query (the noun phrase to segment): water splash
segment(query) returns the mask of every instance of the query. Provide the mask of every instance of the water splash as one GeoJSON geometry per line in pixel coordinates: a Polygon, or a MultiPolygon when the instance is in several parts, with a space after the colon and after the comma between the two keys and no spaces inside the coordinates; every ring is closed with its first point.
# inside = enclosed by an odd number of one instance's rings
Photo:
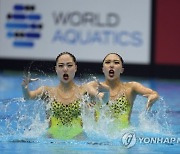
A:
{"type": "Polygon", "coordinates": [[[2,100],[0,102],[0,106],[1,110],[0,115],[0,126],[1,124],[0,131],[0,140],[7,140],[13,137],[26,137],[28,136],[29,138],[34,137],[38,137],[42,135],[47,127],[47,122],[45,116],[45,112],[43,103],[39,101],[26,101],[22,98],[12,98],[14,99],[2,100]]]}
{"type": "MultiPolygon", "coordinates": [[[[172,131],[168,116],[167,112],[168,108],[168,107],[165,102],[165,101],[161,96],[160,99],[156,101],[151,110],[149,111],[145,111],[145,107],[140,110],[138,116],[139,124],[136,128],[138,131],[145,132],[157,133],[163,135],[172,135],[172,131]]],[[[144,102],[144,99],[139,98],[139,102],[141,105],[143,100],[144,102]]]]}
{"type": "MultiPolygon", "coordinates": [[[[171,134],[172,132],[170,126],[168,122],[168,118],[167,111],[168,107],[165,102],[163,98],[162,98],[154,104],[151,112],[147,113],[144,111],[145,107],[145,102],[146,102],[145,98],[137,97],[135,104],[137,104],[137,107],[134,107],[137,112],[137,114],[132,113],[132,124],[135,120],[139,122],[134,124],[130,128],[120,131],[113,128],[114,123],[113,119],[106,114],[108,109],[105,103],[100,110],[99,109],[100,114],[98,122],[96,120],[94,115],[95,113],[95,108],[87,108],[86,104],[89,100],[88,96],[84,96],[82,103],[82,112],[83,128],[89,139],[100,142],[118,140],[119,142],[124,132],[135,130],[137,132],[144,133],[148,132],[161,134],[171,134]]],[[[9,140],[13,138],[15,139],[20,137],[28,139],[33,138],[40,140],[45,136],[46,130],[48,127],[48,120],[46,117],[45,111],[50,108],[49,104],[44,104],[41,100],[33,101],[26,101],[22,98],[14,98],[12,99],[5,99],[0,101],[0,140],[6,139],[9,140]]],[[[30,88],[34,88],[38,87],[42,85],[55,85],[58,80],[54,80],[51,76],[46,76],[37,82],[33,82],[33,84],[30,84],[30,88]]],[[[94,80],[98,80],[95,77],[94,80]]],[[[53,142],[57,142],[54,139],[53,142]]],[[[33,76],[37,76],[36,74],[33,76]]],[[[45,138],[42,139],[45,140],[45,138]]]]}
{"type": "Polygon", "coordinates": [[[45,135],[48,127],[49,120],[45,119],[47,120],[42,121],[39,114],[37,114],[34,120],[33,121],[33,122],[28,128],[27,130],[26,128],[23,134],[23,137],[29,138],[29,137],[33,138],[37,138],[42,136],[45,135]]]}
{"type": "Polygon", "coordinates": [[[116,124],[112,118],[107,114],[109,109],[107,105],[103,104],[101,108],[100,110],[99,108],[99,118],[97,122],[95,117],[96,107],[87,107],[88,100],[88,96],[86,96],[83,100],[82,110],[83,128],[88,137],[92,139],[99,140],[115,140],[119,139],[120,140],[122,136],[125,132],[129,132],[134,131],[141,134],[147,134],[147,133],[163,135],[172,135],[172,132],[170,124],[168,122],[168,116],[166,110],[167,112],[168,107],[167,107],[163,98],[160,98],[156,103],[151,111],[147,112],[145,110],[145,103],[143,107],[143,102],[146,102],[146,99],[141,97],[137,97],[136,103],[139,102],[139,104],[137,104],[138,108],[138,112],[136,114],[132,112],[132,116],[136,116],[138,117],[134,120],[138,120],[139,123],[132,126],[126,129],[121,129],[123,130],[116,129],[116,124]],[[141,107],[138,106],[140,105],[141,107]]]}
{"type": "MultiPolygon", "coordinates": [[[[139,124],[134,127],[130,127],[121,131],[114,129],[114,121],[107,114],[108,107],[104,104],[99,111],[100,113],[98,123],[94,117],[96,108],[92,107],[87,107],[87,102],[88,104],[89,98],[87,94],[82,100],[83,100],[81,104],[82,110],[83,129],[86,134],[88,138],[85,143],[91,142],[104,143],[106,142],[111,143],[120,143],[122,136],[125,132],[129,132],[134,131],[141,134],[149,132],[162,135],[164,134],[171,133],[170,128],[168,124],[166,111],[167,107],[163,99],[160,99],[156,104],[150,113],[141,112],[143,108],[139,110],[138,116],[139,124]]],[[[0,101],[0,107],[1,111],[0,114],[1,118],[0,123],[1,126],[0,131],[0,140],[12,141],[31,141],[32,138],[34,143],[36,141],[41,142],[43,139],[43,142],[56,142],[56,140],[49,140],[45,137],[46,131],[48,127],[48,119],[46,119],[46,115],[45,110],[47,109],[45,104],[40,100],[34,101],[26,101],[22,98],[15,98],[11,99],[0,101]]],[[[139,103],[142,105],[142,99],[138,98],[139,103]]]]}
{"type": "Polygon", "coordinates": [[[82,109],[82,113],[83,127],[85,133],[87,134],[88,138],[95,140],[112,140],[120,140],[125,131],[128,131],[132,130],[132,126],[127,129],[123,129],[120,131],[116,128],[119,126],[115,126],[115,122],[113,118],[109,115],[109,108],[104,102],[100,102],[93,107],[90,107],[87,105],[90,100],[89,96],[87,95],[86,95],[83,100],[81,105],[82,109]],[[97,117],[98,115],[98,120],[96,119],[97,117]],[[98,105],[101,104],[101,106],[98,105]],[[97,113],[98,112],[100,113],[97,113]]]}

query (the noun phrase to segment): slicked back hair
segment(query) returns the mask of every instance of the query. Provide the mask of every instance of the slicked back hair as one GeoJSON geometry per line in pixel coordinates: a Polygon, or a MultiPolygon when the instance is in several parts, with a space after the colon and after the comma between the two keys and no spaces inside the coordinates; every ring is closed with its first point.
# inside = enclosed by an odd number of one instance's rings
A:
{"type": "Polygon", "coordinates": [[[77,63],[77,61],[75,56],[69,52],[66,51],[61,53],[56,57],[56,64],[60,56],[61,57],[63,55],[67,54],[71,57],[72,57],[73,60],[76,65],[77,63]]]}
{"type": "Polygon", "coordinates": [[[103,64],[107,56],[111,55],[109,54],[114,54],[118,56],[120,59],[122,64],[122,68],[124,65],[124,61],[122,57],[117,53],[115,53],[111,52],[113,53],[108,53],[103,60],[103,64]]]}

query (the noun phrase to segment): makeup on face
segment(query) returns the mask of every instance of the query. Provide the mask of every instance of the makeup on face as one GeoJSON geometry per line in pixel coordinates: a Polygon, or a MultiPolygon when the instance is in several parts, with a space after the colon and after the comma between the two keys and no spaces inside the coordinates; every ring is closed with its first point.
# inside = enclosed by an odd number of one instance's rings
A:
{"type": "Polygon", "coordinates": [[[112,79],[117,76],[119,76],[121,71],[122,65],[121,61],[117,55],[111,54],[107,56],[104,61],[103,66],[104,71],[105,75],[109,77],[111,79],[112,79]]]}
{"type": "Polygon", "coordinates": [[[73,61],[72,57],[71,57],[67,54],[68,55],[63,55],[60,57],[59,58],[56,65],[56,71],[61,80],[63,80],[67,82],[69,80],[73,79],[76,71],[75,63],[73,61]]]}

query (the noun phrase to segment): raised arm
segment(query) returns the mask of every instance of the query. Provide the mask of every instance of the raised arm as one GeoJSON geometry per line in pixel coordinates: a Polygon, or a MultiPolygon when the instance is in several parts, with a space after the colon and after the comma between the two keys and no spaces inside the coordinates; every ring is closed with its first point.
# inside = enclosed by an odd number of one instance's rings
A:
{"type": "Polygon", "coordinates": [[[133,91],[137,94],[139,94],[143,96],[147,97],[148,101],[147,100],[146,110],[150,110],[151,107],[155,101],[159,98],[159,94],[155,91],[149,88],[148,88],[137,82],[131,82],[131,83],[133,87],[133,91]]]}
{"type": "Polygon", "coordinates": [[[103,83],[101,83],[97,81],[92,81],[84,85],[85,89],[85,90],[91,97],[98,98],[104,101],[105,102],[109,101],[109,87],[103,83]],[[106,96],[107,94],[108,96],[108,97],[106,96]]]}
{"type": "Polygon", "coordinates": [[[44,86],[40,87],[37,89],[33,91],[30,91],[28,86],[30,82],[36,81],[39,79],[35,78],[37,79],[31,79],[27,77],[22,81],[22,89],[24,98],[28,100],[29,99],[37,99],[38,97],[39,96],[40,96],[44,93],[45,89],[45,87],[44,86]]]}

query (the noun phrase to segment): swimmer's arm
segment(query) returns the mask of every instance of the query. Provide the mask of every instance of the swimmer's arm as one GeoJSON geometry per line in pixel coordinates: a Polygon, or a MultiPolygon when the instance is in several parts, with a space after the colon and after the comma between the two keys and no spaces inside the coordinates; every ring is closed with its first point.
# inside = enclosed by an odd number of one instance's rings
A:
{"type": "Polygon", "coordinates": [[[84,86],[85,91],[92,97],[95,97],[99,99],[103,99],[104,94],[105,92],[108,93],[109,91],[109,87],[103,83],[101,83],[96,81],[92,81],[90,82],[89,82],[86,84],[84,86]]]}
{"type": "Polygon", "coordinates": [[[31,99],[38,99],[39,98],[44,94],[45,88],[44,86],[38,88],[38,89],[31,91],[28,89],[28,86],[23,86],[22,84],[22,88],[24,99],[28,100],[31,99]]]}
{"type": "Polygon", "coordinates": [[[88,83],[83,85],[84,89],[84,93],[88,93],[89,97],[89,101],[91,101],[87,104],[91,107],[95,107],[95,106],[97,107],[98,105],[98,107],[102,105],[101,103],[107,103],[109,100],[109,95],[110,97],[109,92],[110,94],[109,89],[109,87],[103,83],[102,83],[95,81],[90,81],[92,82],[88,82],[88,83]]]}
{"type": "Polygon", "coordinates": [[[96,97],[98,93],[98,83],[94,81],[90,81],[92,82],[89,82],[85,84],[84,84],[83,88],[84,86],[84,91],[88,93],[91,97],[96,97]]]}
{"type": "Polygon", "coordinates": [[[133,89],[136,94],[139,94],[143,96],[147,97],[148,101],[147,102],[146,109],[149,110],[155,101],[159,98],[159,94],[155,91],[149,88],[148,88],[137,82],[132,82],[131,84],[133,85],[133,89]]]}
{"type": "Polygon", "coordinates": [[[45,91],[45,88],[47,88],[43,86],[33,91],[30,91],[29,88],[29,83],[39,80],[39,78],[30,78],[30,74],[28,72],[28,76],[25,76],[22,82],[22,85],[21,83],[23,93],[24,99],[36,99],[43,95],[45,91]]]}

